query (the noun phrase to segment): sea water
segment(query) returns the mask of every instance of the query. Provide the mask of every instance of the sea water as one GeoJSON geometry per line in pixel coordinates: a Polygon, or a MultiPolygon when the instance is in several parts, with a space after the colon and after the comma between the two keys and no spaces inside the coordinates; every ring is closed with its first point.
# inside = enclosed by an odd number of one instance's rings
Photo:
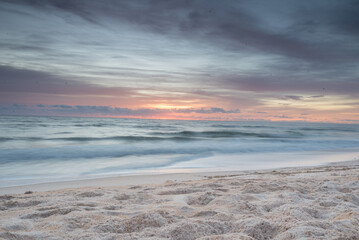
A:
{"type": "Polygon", "coordinates": [[[123,174],[133,174],[196,171],[243,170],[296,166],[317,165],[334,161],[345,161],[359,158],[359,125],[348,124],[293,122],[245,121],[198,121],[98,118],[58,117],[0,116],[0,187],[45,182],[123,174]]]}

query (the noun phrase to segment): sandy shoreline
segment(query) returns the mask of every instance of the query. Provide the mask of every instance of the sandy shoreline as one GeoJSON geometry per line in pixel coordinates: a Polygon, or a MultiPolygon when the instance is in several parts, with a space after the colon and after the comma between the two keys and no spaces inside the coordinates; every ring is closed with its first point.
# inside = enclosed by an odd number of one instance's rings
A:
{"type": "Polygon", "coordinates": [[[352,161],[316,167],[291,168],[272,170],[233,172],[189,173],[116,177],[5,188],[0,188],[0,238],[9,239],[339,239],[359,239],[359,161],[352,161]],[[27,191],[34,191],[29,194],[23,194],[27,191]]]}

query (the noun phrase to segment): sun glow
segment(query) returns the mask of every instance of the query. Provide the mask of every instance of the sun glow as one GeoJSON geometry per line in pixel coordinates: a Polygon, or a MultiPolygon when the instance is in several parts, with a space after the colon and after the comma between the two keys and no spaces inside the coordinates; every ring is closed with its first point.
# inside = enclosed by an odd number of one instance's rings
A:
{"type": "Polygon", "coordinates": [[[155,109],[188,109],[193,107],[191,106],[186,106],[176,105],[160,104],[152,104],[150,105],[146,105],[146,107],[147,107],[155,109]]]}

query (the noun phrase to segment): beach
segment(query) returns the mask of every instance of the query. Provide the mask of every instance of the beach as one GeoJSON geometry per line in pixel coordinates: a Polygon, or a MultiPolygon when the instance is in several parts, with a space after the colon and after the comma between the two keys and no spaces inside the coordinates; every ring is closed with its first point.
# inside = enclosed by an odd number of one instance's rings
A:
{"type": "Polygon", "coordinates": [[[313,167],[285,168],[280,169],[231,172],[184,173],[140,176],[126,176],[42,184],[4,188],[0,188],[0,238],[5,239],[184,239],[350,239],[359,239],[359,160],[313,167]]]}
{"type": "Polygon", "coordinates": [[[270,0],[266,1],[164,0],[103,1],[91,0],[0,0],[0,178],[0,240],[271,240],[359,240],[359,0],[327,1],[270,0]]]}

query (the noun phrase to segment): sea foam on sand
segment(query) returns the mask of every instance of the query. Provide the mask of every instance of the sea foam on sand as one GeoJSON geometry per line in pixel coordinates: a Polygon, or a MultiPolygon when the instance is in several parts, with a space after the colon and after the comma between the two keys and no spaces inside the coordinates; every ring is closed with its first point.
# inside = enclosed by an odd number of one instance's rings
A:
{"type": "Polygon", "coordinates": [[[359,160],[349,163],[307,168],[298,168],[230,173],[215,173],[202,174],[200,180],[197,174],[192,174],[192,180],[172,180],[159,184],[147,184],[123,186],[120,182],[122,178],[112,178],[110,184],[99,187],[86,187],[20,194],[9,194],[0,196],[0,238],[5,239],[153,239],[173,239],[177,240],[210,239],[359,239],[359,160]]]}

